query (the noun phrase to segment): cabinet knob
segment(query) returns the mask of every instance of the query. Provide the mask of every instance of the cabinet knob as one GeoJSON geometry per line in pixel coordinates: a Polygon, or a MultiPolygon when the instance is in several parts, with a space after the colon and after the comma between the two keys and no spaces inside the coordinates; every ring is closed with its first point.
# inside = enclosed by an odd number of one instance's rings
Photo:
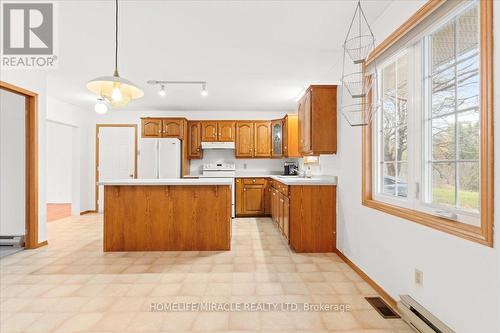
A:
{"type": "Polygon", "coordinates": [[[242,190],[245,192],[248,190],[246,188],[242,190]]]}
{"type": "Polygon", "coordinates": [[[254,184],[256,181],[255,179],[252,180],[254,184]]]}

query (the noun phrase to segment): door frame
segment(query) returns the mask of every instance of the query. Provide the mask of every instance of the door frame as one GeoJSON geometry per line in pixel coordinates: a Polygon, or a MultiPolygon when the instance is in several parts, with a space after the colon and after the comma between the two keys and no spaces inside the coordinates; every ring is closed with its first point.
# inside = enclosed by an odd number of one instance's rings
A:
{"type": "Polygon", "coordinates": [[[0,80],[0,89],[16,94],[20,95],[25,97],[25,134],[26,138],[25,159],[25,207],[26,211],[25,216],[26,220],[25,225],[25,249],[34,249],[48,244],[47,241],[38,242],[38,150],[38,94],[20,87],[8,83],[0,80]]]}
{"type": "Polygon", "coordinates": [[[129,127],[134,128],[134,132],[135,138],[134,143],[134,178],[137,178],[138,172],[138,141],[137,124],[96,124],[96,137],[95,135],[96,143],[95,166],[95,207],[94,212],[98,213],[99,209],[98,203],[99,195],[99,184],[98,186],[99,172],[98,170],[99,166],[99,132],[100,128],[113,127],[118,127],[116,128],[125,127],[129,127]]]}

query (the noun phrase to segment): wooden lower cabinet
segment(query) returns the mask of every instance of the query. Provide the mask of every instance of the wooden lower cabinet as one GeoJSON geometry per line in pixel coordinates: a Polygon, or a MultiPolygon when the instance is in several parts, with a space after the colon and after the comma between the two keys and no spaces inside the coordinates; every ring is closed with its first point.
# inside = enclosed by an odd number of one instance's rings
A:
{"type": "Polygon", "coordinates": [[[336,248],[336,186],[315,185],[311,186],[299,185],[288,186],[279,182],[273,180],[271,207],[272,219],[279,229],[281,233],[295,252],[334,252],[336,248]]]}
{"type": "Polygon", "coordinates": [[[267,189],[268,180],[264,178],[236,178],[236,216],[242,217],[265,216],[266,214],[266,201],[268,197],[268,187],[267,189]]]}

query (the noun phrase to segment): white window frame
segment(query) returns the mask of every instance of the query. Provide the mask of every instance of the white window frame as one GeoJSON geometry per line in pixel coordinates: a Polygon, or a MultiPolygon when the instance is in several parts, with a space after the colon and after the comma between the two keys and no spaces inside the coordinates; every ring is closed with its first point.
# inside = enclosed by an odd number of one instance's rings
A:
{"type": "MultiPolygon", "coordinates": [[[[427,40],[432,33],[440,29],[462,13],[478,2],[472,2],[458,7],[443,17],[429,29],[423,32],[419,38],[413,41],[401,50],[383,62],[377,70],[377,77],[376,89],[378,102],[382,103],[383,93],[381,89],[383,77],[381,73],[386,66],[393,63],[400,57],[404,55],[408,55],[408,95],[407,110],[408,114],[407,161],[408,168],[407,181],[407,198],[384,194],[381,187],[382,171],[382,155],[383,147],[381,141],[381,130],[383,113],[381,108],[374,118],[372,125],[372,165],[373,175],[372,179],[373,199],[388,204],[415,210],[436,216],[475,226],[480,226],[480,212],[473,212],[452,207],[433,204],[426,201],[432,190],[432,186],[427,164],[430,153],[429,149],[431,142],[431,132],[428,117],[431,104],[429,79],[426,74],[430,54],[426,48],[428,44],[427,40]],[[423,84],[414,84],[421,81],[423,84]]],[[[478,161],[481,165],[481,156],[478,161]]]]}

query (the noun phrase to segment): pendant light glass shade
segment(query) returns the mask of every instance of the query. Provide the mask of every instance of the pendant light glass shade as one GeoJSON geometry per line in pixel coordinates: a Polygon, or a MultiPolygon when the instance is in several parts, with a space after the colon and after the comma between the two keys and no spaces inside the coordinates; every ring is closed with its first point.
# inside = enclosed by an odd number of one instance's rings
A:
{"type": "Polygon", "coordinates": [[[98,95],[109,103],[113,107],[125,107],[131,100],[139,98],[143,96],[144,92],[130,81],[119,76],[118,71],[118,0],[115,0],[115,68],[113,76],[104,76],[96,78],[88,82],[86,86],[88,90],[98,95]]]}
{"type": "Polygon", "coordinates": [[[87,89],[107,100],[113,107],[121,107],[125,106],[133,99],[139,98],[143,96],[144,92],[128,80],[117,76],[102,76],[104,77],[99,77],[92,80],[87,83],[87,89]]]}

